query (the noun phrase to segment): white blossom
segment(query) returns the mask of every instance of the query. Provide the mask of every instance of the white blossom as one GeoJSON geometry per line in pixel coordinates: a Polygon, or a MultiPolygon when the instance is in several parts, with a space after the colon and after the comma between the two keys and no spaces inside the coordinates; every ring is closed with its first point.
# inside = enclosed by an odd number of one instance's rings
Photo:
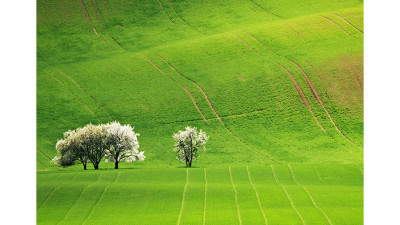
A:
{"type": "Polygon", "coordinates": [[[205,145],[209,138],[206,133],[201,130],[197,134],[197,129],[195,126],[194,128],[187,126],[184,131],[179,130],[177,134],[172,135],[176,142],[174,151],[178,154],[176,158],[180,161],[186,163],[186,166],[191,167],[193,159],[198,158],[197,150],[201,150],[206,151],[205,145]]]}

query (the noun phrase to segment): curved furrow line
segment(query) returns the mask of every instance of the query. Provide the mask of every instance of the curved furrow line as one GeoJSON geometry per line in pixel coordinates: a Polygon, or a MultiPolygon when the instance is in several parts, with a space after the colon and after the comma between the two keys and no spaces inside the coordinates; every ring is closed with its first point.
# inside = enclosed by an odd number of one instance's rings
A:
{"type": "Polygon", "coordinates": [[[186,30],[179,26],[176,22],[171,19],[165,10],[160,0],[158,0],[158,2],[164,14],[165,14],[169,21],[170,21],[180,29],[187,33],[188,33],[186,30]]]}
{"type": "Polygon", "coordinates": [[[57,70],[63,74],[68,78],[79,88],[88,96],[98,105],[99,105],[102,109],[110,118],[110,119],[114,120],[113,118],[108,112],[103,105],[102,105],[92,96],[82,87],[74,80],[68,75],[64,72],[56,67],[55,67],[57,70]]]}
{"type": "Polygon", "coordinates": [[[329,18],[325,16],[321,15],[319,15],[329,21],[344,32],[348,35],[356,38],[362,39],[362,38],[355,36],[351,34],[345,30],[335,22],[329,18]]]}
{"type": "Polygon", "coordinates": [[[96,29],[93,25],[91,20],[88,14],[86,6],[83,1],[84,0],[80,0],[81,6],[87,20],[90,26],[99,39],[108,47],[110,48],[110,46],[106,43],[104,39],[100,37],[100,36],[96,30],[96,29]]]}
{"type": "MultiPolygon", "coordinates": [[[[85,191],[90,185],[89,184],[84,187],[86,188],[83,188],[79,196],[76,200],[72,206],[71,204],[71,206],[61,221],[56,224],[58,224],[62,223],[67,217],[71,210],[76,204],[82,195],[85,191]]],[[[97,183],[97,182],[103,173],[102,173],[100,174],[99,175],[96,181],[94,182],[97,183]]]]}
{"type": "MultiPolygon", "coordinates": [[[[50,197],[59,186],[61,186],[62,182],[59,183],[59,184],[55,186],[52,190],[46,197],[37,209],[37,215],[39,211],[44,204],[50,197]]],[[[69,180],[72,181],[76,178],[78,174],[76,174],[69,180]]]]}
{"type": "Polygon", "coordinates": [[[237,191],[233,182],[231,171],[231,167],[229,165],[229,173],[232,186],[232,187],[234,191],[235,198],[235,202],[237,210],[238,217],[239,223],[241,225],[242,223],[240,212],[240,210],[237,197],[237,191]]]}
{"type": "Polygon", "coordinates": [[[46,167],[43,163],[38,160],[35,161],[41,165],[46,169],[46,167]]]}
{"type": "Polygon", "coordinates": [[[174,66],[161,56],[157,54],[156,55],[166,63],[177,73],[181,76],[192,82],[193,84],[197,86],[199,90],[200,90],[207,101],[210,107],[220,122],[225,126],[225,125],[221,118],[216,111],[208,97],[204,91],[198,83],[186,76],[179,72],[174,66]]]}
{"type": "Polygon", "coordinates": [[[208,123],[208,121],[207,119],[202,112],[194,98],[187,88],[178,82],[176,80],[169,76],[162,70],[153,62],[149,59],[143,56],[140,56],[149,62],[158,70],[169,79],[176,83],[177,84],[184,89],[189,96],[192,100],[192,101],[196,108],[199,112],[205,121],[208,123]]]}
{"type": "Polygon", "coordinates": [[[110,183],[107,185],[105,187],[99,198],[93,206],[89,214],[86,218],[82,223],[82,224],[86,224],[84,223],[89,219],[93,212],[95,208],[100,201],[104,195],[105,191],[106,193],[107,188],[113,184],[115,184],[120,174],[120,171],[118,171],[117,175],[114,181],[115,182],[110,183]]]}
{"type": "Polygon", "coordinates": [[[247,165],[246,167],[247,171],[249,180],[255,192],[259,207],[261,211],[266,225],[268,225],[267,218],[262,207],[258,194],[257,190],[255,186],[252,181],[251,176],[247,165]]]}
{"type": "Polygon", "coordinates": [[[304,189],[305,192],[307,193],[315,208],[321,212],[327,220],[330,225],[333,225],[332,222],[325,212],[319,207],[308,190],[304,185],[299,184],[295,177],[292,169],[290,165],[288,165],[289,168],[293,179],[296,184],[304,189]]]}
{"type": "Polygon", "coordinates": [[[299,36],[302,38],[303,38],[303,35],[296,30],[295,28],[288,24],[285,25],[292,30],[299,36]]]}
{"type": "Polygon", "coordinates": [[[293,209],[299,217],[303,225],[305,225],[305,224],[304,220],[302,216],[297,209],[294,203],[286,189],[284,185],[279,182],[278,181],[272,164],[271,166],[274,178],[277,184],[281,186],[281,187],[284,191],[285,192],[288,199],[293,209]]]}
{"type": "Polygon", "coordinates": [[[247,34],[253,39],[257,42],[264,48],[268,51],[274,54],[276,54],[274,52],[267,47],[262,43],[253,35],[247,32],[243,32],[247,34]]]}
{"type": "Polygon", "coordinates": [[[362,169],[360,168],[359,168],[363,176],[364,176],[364,173],[362,169]]]}
{"type": "Polygon", "coordinates": [[[43,155],[50,160],[53,160],[48,156],[42,151],[37,147],[36,147],[39,152],[43,155]]]}
{"type": "Polygon", "coordinates": [[[361,25],[364,25],[362,21],[361,21],[355,17],[348,13],[342,12],[345,14],[359,22],[361,25]]]}
{"type": "Polygon", "coordinates": [[[78,100],[78,102],[84,106],[96,119],[100,124],[101,122],[92,110],[85,104],[81,101],[79,97],[68,88],[65,85],[65,84],[58,79],[56,78],[51,74],[46,71],[44,72],[47,73],[49,75],[60,84],[71,94],[78,100]]]}
{"type": "Polygon", "coordinates": [[[313,117],[321,129],[327,134],[326,130],[324,129],[318,120],[311,108],[311,107],[308,102],[303,92],[300,87],[295,80],[293,76],[284,66],[279,63],[277,63],[278,65],[286,71],[290,78],[293,84],[301,99],[313,117]]]}
{"type": "Polygon", "coordinates": [[[248,43],[238,36],[234,34],[230,34],[235,37],[242,42],[247,46],[253,51],[258,54],[259,54],[255,49],[251,47],[248,43]]]}
{"type": "Polygon", "coordinates": [[[182,199],[180,211],[177,224],[178,225],[180,224],[182,214],[184,205],[186,192],[188,183],[189,170],[187,168],[186,170],[186,182],[184,187],[182,199]]]}
{"type": "Polygon", "coordinates": [[[93,2],[93,0],[90,0],[92,7],[95,13],[97,19],[104,30],[113,41],[121,48],[125,50],[120,44],[108,31],[103,24],[100,18],[93,2]]]}
{"type": "Polygon", "coordinates": [[[319,74],[315,68],[310,62],[306,61],[310,66],[316,74],[321,84],[322,84],[322,81],[319,75],[319,74]]]}
{"type": "MultiPolygon", "coordinates": [[[[324,109],[325,113],[338,132],[350,142],[358,148],[360,147],[358,146],[342,133],[342,131],[338,128],[336,124],[333,120],[331,116],[325,107],[322,101],[319,97],[318,94],[311,81],[308,77],[304,70],[300,65],[295,62],[291,60],[301,71],[306,80],[309,87],[314,97],[322,108],[324,109]]],[[[310,65],[312,64],[310,63],[309,63],[310,65]]],[[[314,66],[313,68],[315,69],[314,66]]]]}
{"type": "Polygon", "coordinates": [[[241,5],[254,12],[257,13],[257,11],[256,11],[245,4],[240,0],[237,1],[239,1],[241,5]]]}
{"type": "Polygon", "coordinates": [[[186,24],[190,27],[199,32],[201,32],[193,26],[188,23],[177,11],[172,4],[173,3],[169,0],[168,0],[169,4],[176,15],[186,24]]]}
{"type": "Polygon", "coordinates": [[[329,13],[338,17],[354,28],[358,30],[359,32],[364,33],[364,32],[355,26],[347,20],[341,16],[335,13],[329,13]]]}
{"type": "Polygon", "coordinates": [[[258,3],[253,0],[248,0],[251,2],[258,6],[258,7],[262,9],[270,14],[279,18],[284,18],[276,14],[265,8],[258,3]]]}

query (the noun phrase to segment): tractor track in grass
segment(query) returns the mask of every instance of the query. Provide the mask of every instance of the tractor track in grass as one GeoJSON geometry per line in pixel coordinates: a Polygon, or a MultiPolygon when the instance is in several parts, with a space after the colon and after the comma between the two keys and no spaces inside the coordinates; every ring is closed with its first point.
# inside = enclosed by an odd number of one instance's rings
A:
{"type": "Polygon", "coordinates": [[[255,49],[248,44],[248,43],[238,36],[234,34],[230,34],[242,42],[247,46],[254,52],[258,54],[259,54],[255,49]]]}
{"type": "Polygon", "coordinates": [[[265,221],[265,224],[268,225],[267,218],[262,207],[258,194],[258,193],[255,186],[252,181],[248,166],[246,166],[247,171],[249,180],[255,192],[257,198],[258,204],[262,213],[263,217],[265,221]]]}
{"type": "MultiPolygon", "coordinates": [[[[327,132],[323,127],[316,116],[315,115],[304,94],[300,86],[298,85],[293,76],[283,65],[278,62],[271,60],[273,62],[277,64],[283,69],[287,72],[293,84],[301,99],[315,120],[324,133],[328,135],[333,141],[335,139],[332,137],[327,132]]],[[[328,116],[333,123],[338,132],[356,147],[360,148],[356,145],[342,133],[333,121],[330,115],[328,116]]],[[[267,50],[271,52],[273,54],[278,55],[275,53],[270,50],[254,36],[249,33],[245,32],[250,36],[267,50]]],[[[304,72],[303,75],[305,74],[304,70],[296,63],[293,60],[285,58],[295,64],[304,72]]],[[[312,94],[316,97],[316,92],[314,88],[312,88],[312,94]],[[313,92],[314,89],[315,92],[313,92]]],[[[249,46],[249,48],[253,49],[250,45],[243,41],[243,43],[244,43],[249,46]]],[[[323,105],[322,101],[321,101],[318,96],[319,102],[317,103],[322,103],[322,106],[323,105]]],[[[307,81],[308,84],[310,82],[309,81],[308,77],[306,77],[307,81]]],[[[348,151],[350,150],[345,147],[344,148],[348,151]]],[[[327,112],[326,108],[324,107],[323,107],[326,112],[327,112]]],[[[312,66],[309,62],[308,63],[312,66]]],[[[315,70],[314,66],[313,69],[315,70]]]]}
{"type": "MultiPolygon", "coordinates": [[[[60,184],[56,185],[46,197],[40,205],[40,206],[37,207],[36,213],[37,215],[39,211],[44,204],[50,197],[59,186],[61,186],[62,183],[58,183],[60,184]]],[[[78,175],[79,174],[75,174],[70,180],[71,181],[73,181],[78,175]]]]}
{"type": "MultiPolygon", "coordinates": [[[[324,109],[325,113],[331,122],[339,133],[340,134],[351,143],[358,148],[360,147],[358,146],[345,135],[343,133],[338,127],[325,107],[321,99],[320,99],[316,90],[312,84],[311,80],[308,77],[304,70],[300,65],[295,62],[291,60],[301,71],[306,80],[309,87],[314,97],[322,108],[324,109]]],[[[316,71],[314,67],[313,67],[311,63],[308,64],[314,69],[315,73],[316,71]]]]}
{"type": "Polygon", "coordinates": [[[68,78],[79,88],[89,97],[99,106],[101,107],[104,112],[108,115],[111,120],[115,120],[113,118],[108,112],[102,104],[101,104],[92,96],[82,87],[73,79],[67,74],[61,70],[56,67],[55,67],[59,72],[63,74],[68,78]]]}
{"type": "Polygon", "coordinates": [[[180,223],[182,214],[184,205],[186,192],[188,183],[189,170],[187,168],[186,170],[186,181],[183,192],[182,197],[182,199],[180,211],[177,223],[177,225],[181,224],[180,223]]]}
{"type": "Polygon", "coordinates": [[[198,32],[201,32],[199,31],[193,26],[188,23],[177,11],[170,0],[168,0],[168,2],[175,14],[186,24],[190,27],[192,28],[198,32]]]}
{"type": "Polygon", "coordinates": [[[44,169],[46,169],[46,167],[43,163],[38,160],[35,161],[44,167],[44,169]]]}
{"type": "Polygon", "coordinates": [[[231,168],[229,165],[229,173],[232,186],[233,190],[234,190],[235,202],[237,210],[238,217],[239,223],[241,225],[242,223],[240,212],[240,209],[238,204],[237,193],[235,186],[233,182],[231,170],[231,168]]]}
{"type": "Polygon", "coordinates": [[[267,12],[268,13],[274,16],[280,18],[284,18],[276,14],[265,8],[258,3],[253,0],[248,0],[251,2],[256,5],[260,8],[267,12]]]}
{"type": "Polygon", "coordinates": [[[171,77],[169,76],[162,70],[153,62],[151,60],[144,56],[140,56],[149,62],[150,63],[165,76],[169,79],[177,84],[182,88],[184,89],[191,99],[196,108],[199,112],[203,118],[207,123],[209,123],[207,119],[202,112],[194,98],[187,88],[181,84],[171,77]]]}
{"type": "Polygon", "coordinates": [[[291,205],[293,209],[299,217],[303,225],[305,225],[305,224],[304,220],[302,216],[297,209],[294,203],[289,194],[284,186],[284,185],[279,182],[278,181],[272,164],[271,166],[274,178],[277,184],[281,186],[281,187],[284,191],[285,192],[288,199],[289,200],[291,205]]]}
{"type": "Polygon", "coordinates": [[[100,124],[101,122],[95,114],[87,105],[83,103],[79,97],[68,88],[65,85],[65,84],[58,79],[56,78],[51,74],[46,71],[44,72],[47,73],[49,75],[60,84],[72,95],[78,100],[78,102],[82,104],[96,119],[100,124]]]}
{"type": "Polygon", "coordinates": [[[317,76],[321,84],[322,84],[322,81],[319,75],[319,74],[315,68],[310,62],[306,61],[313,70],[317,76]]]}
{"type": "Polygon", "coordinates": [[[361,21],[355,17],[348,13],[342,12],[345,14],[349,16],[357,21],[362,25],[364,25],[362,21],[361,21]]]}
{"type": "Polygon", "coordinates": [[[364,33],[364,32],[355,26],[347,20],[341,16],[335,13],[329,13],[338,17],[354,28],[359,31],[359,32],[364,33]]]}
{"type": "MultiPolygon", "coordinates": [[[[175,67],[162,57],[160,55],[156,54],[154,55],[156,55],[162,60],[166,63],[177,73],[181,76],[195,84],[202,93],[209,105],[212,110],[222,125],[227,129],[229,133],[234,136],[234,138],[243,143],[247,145],[245,142],[240,139],[237,135],[233,133],[231,129],[227,127],[221,118],[216,111],[208,97],[200,85],[199,85],[194,81],[188,77],[179,72],[175,67]]],[[[201,110],[198,107],[199,111],[201,110]]],[[[170,79],[172,79],[171,77],[170,79]]]]}
{"type": "Polygon", "coordinates": [[[53,160],[48,156],[42,151],[37,147],[35,148],[43,155],[50,160],[53,160]]]}
{"type": "MultiPolygon", "coordinates": [[[[93,0],[90,0],[90,2],[95,13],[96,17],[99,22],[101,26],[111,39],[121,48],[125,50],[120,44],[108,31],[103,24],[99,16],[94,4],[93,0]]],[[[84,0],[80,0],[82,1],[84,0]]]]}
{"type": "Polygon", "coordinates": [[[91,210],[86,218],[82,223],[82,225],[86,223],[85,222],[89,219],[93,212],[95,208],[100,201],[104,195],[104,194],[107,190],[107,189],[110,185],[115,184],[120,174],[120,171],[118,171],[117,175],[114,181],[115,182],[110,182],[109,184],[105,186],[103,191],[93,206],[91,210]]]}
{"type": "MultiPolygon", "coordinates": [[[[62,220],[61,221],[56,224],[58,224],[62,223],[67,217],[71,210],[76,204],[84,192],[91,184],[89,184],[85,186],[82,190],[80,194],[73,204],[71,206],[67,212],[64,216],[62,220]]],[[[94,183],[97,183],[101,176],[102,175],[105,173],[101,173],[101,175],[100,173],[97,179],[94,183]]]]}
{"type": "Polygon", "coordinates": [[[171,19],[165,10],[160,0],[158,0],[158,2],[163,12],[170,22],[171,22],[180,29],[185,32],[188,33],[187,31],[180,26],[174,21],[171,19]]]}
{"type": "Polygon", "coordinates": [[[245,4],[241,2],[243,1],[239,0],[237,1],[239,1],[241,5],[254,12],[257,13],[257,11],[251,8],[245,4]]]}
{"type": "Polygon", "coordinates": [[[82,1],[84,0],[80,0],[81,6],[85,16],[90,26],[99,39],[108,47],[111,48],[106,42],[98,33],[96,29],[93,25],[88,13],[87,8],[84,2],[82,1]]]}
{"type": "Polygon", "coordinates": [[[280,67],[286,71],[290,78],[296,90],[299,95],[299,96],[311,114],[321,129],[327,134],[326,130],[324,129],[320,123],[312,110],[310,105],[309,105],[307,100],[303,92],[300,87],[295,80],[293,76],[284,66],[279,63],[277,63],[280,67]]]}
{"type": "Polygon", "coordinates": [[[292,30],[299,36],[302,38],[303,38],[303,34],[302,36],[301,33],[298,32],[295,28],[288,24],[285,25],[292,30]]]}
{"type": "Polygon", "coordinates": [[[356,38],[363,39],[359,37],[352,34],[351,34],[345,30],[339,25],[331,19],[325,16],[321,15],[319,15],[329,21],[344,32],[348,35],[356,38]]]}
{"type": "Polygon", "coordinates": [[[206,172],[206,168],[204,168],[204,172],[205,186],[205,193],[204,204],[204,208],[203,221],[203,225],[205,225],[206,217],[206,212],[207,200],[206,202],[207,198],[207,181],[206,172]]]}
{"type": "MultiPolygon", "coordinates": [[[[316,121],[317,123],[325,134],[326,134],[333,140],[335,140],[331,135],[326,132],[326,131],[320,123],[313,112],[304,94],[292,75],[291,74],[285,67],[276,61],[268,59],[270,61],[277,64],[286,71],[291,79],[292,83],[294,86],[300,97],[300,98],[306,106],[309,111],[316,121]],[[304,98],[301,97],[303,96],[304,98]]],[[[275,55],[279,56],[274,52],[269,49],[262,43],[253,35],[249,33],[245,32],[246,33],[250,36],[257,42],[261,45],[268,51],[275,55]]],[[[351,152],[347,147],[342,144],[339,144],[350,153],[351,152]]],[[[346,138],[348,140],[354,145],[357,147],[353,142],[346,138]]],[[[287,60],[291,60],[285,57],[283,57],[287,60]]],[[[230,39],[226,37],[229,41],[231,41],[230,39]]],[[[261,57],[265,57],[263,56],[259,54],[261,57]]],[[[271,159],[272,160],[275,162],[276,162],[275,160],[271,159]]],[[[252,49],[251,45],[250,48],[252,49]]],[[[277,162],[277,163],[282,164],[278,162],[277,162]]]]}
{"type": "Polygon", "coordinates": [[[321,215],[322,213],[330,225],[333,225],[332,222],[325,212],[319,207],[311,195],[307,188],[303,185],[299,184],[295,177],[292,169],[290,165],[288,163],[288,166],[290,170],[292,177],[295,183],[299,186],[303,188],[306,193],[307,193],[315,208],[321,212],[321,215]]]}
{"type": "Polygon", "coordinates": [[[157,53],[156,55],[166,63],[177,73],[184,78],[188,80],[193,83],[193,84],[197,86],[197,87],[202,93],[204,97],[208,103],[210,107],[216,116],[223,126],[225,126],[225,125],[221,118],[216,111],[214,107],[206,94],[202,88],[198,83],[186,76],[181,73],[170,63],[165,59],[159,55],[157,53]]]}
{"type": "Polygon", "coordinates": [[[359,168],[362,175],[364,176],[364,173],[362,169],[360,168],[359,168]]]}

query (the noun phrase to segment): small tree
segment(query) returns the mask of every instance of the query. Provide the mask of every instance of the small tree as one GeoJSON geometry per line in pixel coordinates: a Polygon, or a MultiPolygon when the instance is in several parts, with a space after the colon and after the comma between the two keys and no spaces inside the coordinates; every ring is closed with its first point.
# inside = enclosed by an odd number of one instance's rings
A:
{"type": "Polygon", "coordinates": [[[181,130],[177,133],[172,136],[176,142],[174,151],[177,152],[177,160],[185,162],[187,167],[191,167],[194,159],[198,157],[197,152],[199,150],[205,151],[205,144],[209,138],[206,133],[201,130],[197,134],[197,128],[193,128],[188,126],[187,125],[186,130],[182,131],[181,130]]]}
{"type": "Polygon", "coordinates": [[[140,134],[135,133],[130,125],[121,126],[120,123],[115,121],[110,124],[107,124],[108,128],[107,129],[107,137],[109,146],[106,152],[106,162],[114,162],[115,164],[114,168],[118,170],[118,164],[122,161],[132,162],[137,160],[142,161],[145,159],[144,152],[138,152],[139,144],[137,137],[140,134]]]}

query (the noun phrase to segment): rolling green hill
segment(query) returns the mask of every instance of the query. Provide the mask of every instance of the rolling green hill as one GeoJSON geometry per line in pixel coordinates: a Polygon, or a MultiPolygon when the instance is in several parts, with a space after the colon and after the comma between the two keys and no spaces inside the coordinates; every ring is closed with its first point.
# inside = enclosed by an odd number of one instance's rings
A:
{"type": "MultiPolygon", "coordinates": [[[[210,171],[209,210],[217,212],[206,219],[211,224],[233,224],[238,222],[246,224],[264,224],[265,217],[271,219],[271,224],[362,224],[363,138],[363,2],[356,0],[308,0],[238,0],[230,1],[148,0],[138,1],[116,0],[63,0],[57,1],[37,0],[37,124],[38,222],[52,224],[63,221],[69,223],[113,223],[112,218],[95,217],[107,211],[107,201],[122,203],[125,194],[138,201],[136,215],[147,214],[137,224],[154,224],[164,217],[166,224],[175,223],[178,216],[184,221],[191,212],[193,221],[186,221],[181,224],[201,224],[203,220],[205,168],[210,171]],[[108,170],[114,166],[103,162],[99,166],[103,171],[83,173],[80,164],[65,169],[54,165],[49,161],[56,155],[55,145],[65,131],[91,123],[98,124],[115,120],[131,124],[139,134],[140,151],[145,151],[146,161],[121,164],[121,172],[108,170]],[[188,201],[194,202],[189,209],[183,207],[182,190],[186,189],[183,165],[174,158],[172,135],[186,126],[195,126],[205,131],[210,137],[206,150],[194,164],[195,169],[188,170],[192,180],[186,178],[188,201]],[[259,175],[253,181],[246,172],[246,166],[259,175]],[[131,187],[139,190],[137,196],[127,190],[131,187]],[[245,196],[258,188],[257,196],[245,196]],[[149,183],[158,181],[157,185],[147,190],[149,183]],[[172,207],[161,213],[157,207],[172,207]],[[140,173],[156,177],[147,180],[140,173]],[[268,199],[269,193],[276,193],[275,199],[268,199]],[[164,175],[177,180],[162,180],[164,175]],[[78,182],[67,182],[75,176],[78,182]],[[277,168],[277,174],[272,173],[271,168],[277,168]],[[299,182],[294,178],[294,174],[299,174],[299,182]],[[85,195],[91,188],[94,194],[85,195]],[[260,176],[269,176],[265,181],[260,176]],[[154,209],[147,204],[156,204],[154,209]],[[168,192],[169,196],[159,196],[168,192]]],[[[126,216],[130,213],[131,202],[117,206],[126,216]]]]}
{"type": "Polygon", "coordinates": [[[141,2],[109,1],[83,1],[38,2],[38,16],[37,129],[38,169],[54,169],[49,160],[55,155],[55,144],[65,131],[90,123],[102,123],[114,120],[134,125],[137,132],[141,134],[139,141],[148,158],[142,165],[152,167],[177,166],[172,150],[172,134],[187,125],[200,127],[210,135],[208,150],[196,164],[200,166],[236,163],[250,164],[289,163],[362,163],[363,127],[363,5],[357,1],[311,1],[305,4],[300,1],[268,2],[239,0],[228,3],[221,1],[194,3],[187,1],[145,1],[141,2]]]}

